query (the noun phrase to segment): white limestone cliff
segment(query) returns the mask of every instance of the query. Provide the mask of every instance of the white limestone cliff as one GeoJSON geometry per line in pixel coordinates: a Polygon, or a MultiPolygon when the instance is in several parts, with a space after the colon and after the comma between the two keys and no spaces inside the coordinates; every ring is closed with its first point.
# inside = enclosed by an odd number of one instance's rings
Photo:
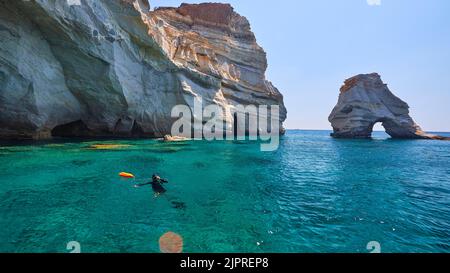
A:
{"type": "MultiPolygon", "coordinates": [[[[280,105],[280,124],[286,119],[286,111],[281,94],[264,76],[267,65],[265,52],[259,47],[246,19],[233,11],[232,6],[221,4],[184,5],[179,8],[164,8],[151,12],[147,0],[102,0],[98,1],[82,0],[80,5],[71,5],[66,1],[58,0],[14,1],[0,0],[0,138],[49,138],[53,136],[138,136],[161,137],[170,133],[172,123],[171,110],[174,105],[187,105],[193,108],[193,101],[202,96],[204,105],[215,104],[224,109],[233,108],[237,105],[280,105]]],[[[224,121],[232,122],[233,116],[223,116],[224,121]]]]}

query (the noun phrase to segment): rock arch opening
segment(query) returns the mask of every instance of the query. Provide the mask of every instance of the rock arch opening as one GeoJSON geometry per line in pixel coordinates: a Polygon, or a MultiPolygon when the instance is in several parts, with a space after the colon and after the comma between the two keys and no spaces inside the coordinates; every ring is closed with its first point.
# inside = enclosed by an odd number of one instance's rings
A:
{"type": "Polygon", "coordinates": [[[387,120],[381,119],[372,123],[367,130],[368,134],[367,138],[368,137],[369,138],[373,137],[375,131],[376,132],[382,132],[392,137],[392,136],[389,132],[390,130],[385,127],[388,127],[389,129],[389,121],[387,120]]]}
{"type": "Polygon", "coordinates": [[[362,126],[360,129],[361,137],[370,138],[373,136],[373,132],[379,130],[383,131],[392,138],[415,138],[417,132],[415,127],[411,127],[408,123],[408,127],[398,122],[393,119],[385,117],[386,118],[380,118],[368,123],[367,127],[362,126]]]}

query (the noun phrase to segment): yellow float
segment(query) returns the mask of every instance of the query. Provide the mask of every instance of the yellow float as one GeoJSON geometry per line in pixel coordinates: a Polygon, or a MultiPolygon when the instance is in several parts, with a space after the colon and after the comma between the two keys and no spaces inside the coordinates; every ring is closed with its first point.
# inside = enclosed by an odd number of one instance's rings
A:
{"type": "Polygon", "coordinates": [[[133,174],[124,172],[119,173],[119,176],[125,178],[135,178],[135,176],[133,174]]]}

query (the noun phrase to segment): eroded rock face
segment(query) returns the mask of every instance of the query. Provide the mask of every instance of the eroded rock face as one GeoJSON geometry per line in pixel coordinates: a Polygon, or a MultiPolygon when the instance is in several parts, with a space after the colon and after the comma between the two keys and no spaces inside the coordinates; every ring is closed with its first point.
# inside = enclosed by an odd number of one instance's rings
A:
{"type": "MultiPolygon", "coordinates": [[[[217,104],[226,109],[231,110],[238,105],[280,105],[280,120],[285,121],[287,112],[283,104],[283,95],[264,77],[267,66],[266,52],[257,44],[254,35],[246,18],[234,12],[233,8],[229,4],[208,3],[199,5],[184,4],[177,8],[158,8],[143,20],[149,25],[149,31],[167,55],[180,70],[177,74],[182,84],[181,86],[186,102],[193,104],[192,89],[197,96],[202,96],[204,104],[217,104]]],[[[223,119],[232,124],[233,117],[228,110],[223,119]]]]}
{"type": "MultiPolygon", "coordinates": [[[[193,107],[193,103],[201,97],[204,105],[213,104],[229,110],[239,104],[266,105],[280,105],[280,123],[287,117],[282,95],[264,76],[267,65],[265,52],[258,46],[247,20],[234,12],[231,6],[221,4],[183,5],[179,8],[164,8],[151,12],[149,3],[145,0],[115,0],[81,1],[82,5],[71,5],[66,1],[39,0],[35,1],[14,1],[0,0],[0,137],[17,138],[45,138],[55,136],[150,136],[159,137],[169,134],[174,120],[171,116],[172,107],[179,104],[193,107]]],[[[232,124],[233,116],[225,114],[222,118],[232,124]]]]}
{"type": "Polygon", "coordinates": [[[395,96],[383,82],[377,73],[371,74],[361,74],[346,80],[340,91],[339,101],[328,118],[331,123],[334,130],[333,137],[340,138],[370,138],[375,124],[381,122],[387,133],[394,138],[421,139],[446,139],[442,137],[426,134],[414,121],[409,114],[409,105],[395,96]]]}

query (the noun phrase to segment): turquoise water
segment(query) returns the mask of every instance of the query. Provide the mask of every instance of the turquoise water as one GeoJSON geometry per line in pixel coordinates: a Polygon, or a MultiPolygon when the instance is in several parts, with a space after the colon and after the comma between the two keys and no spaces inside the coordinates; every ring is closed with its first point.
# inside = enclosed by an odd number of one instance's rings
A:
{"type": "Polygon", "coordinates": [[[288,131],[281,141],[280,150],[269,153],[260,152],[258,142],[211,142],[164,143],[154,140],[131,140],[113,141],[34,143],[0,146],[0,252],[68,252],[65,245],[70,241],[79,241],[82,252],[159,252],[158,240],[164,232],[173,231],[184,237],[184,252],[368,252],[365,247],[369,241],[379,241],[382,252],[450,252],[450,141],[392,140],[379,133],[371,140],[338,140],[330,138],[327,131],[288,131]],[[155,172],[170,180],[166,194],[155,198],[151,188],[133,188],[134,184],[155,172]],[[112,150],[89,149],[92,144],[131,144],[112,150]],[[124,180],[117,176],[120,171],[133,172],[137,177],[137,181],[124,180]]]}

